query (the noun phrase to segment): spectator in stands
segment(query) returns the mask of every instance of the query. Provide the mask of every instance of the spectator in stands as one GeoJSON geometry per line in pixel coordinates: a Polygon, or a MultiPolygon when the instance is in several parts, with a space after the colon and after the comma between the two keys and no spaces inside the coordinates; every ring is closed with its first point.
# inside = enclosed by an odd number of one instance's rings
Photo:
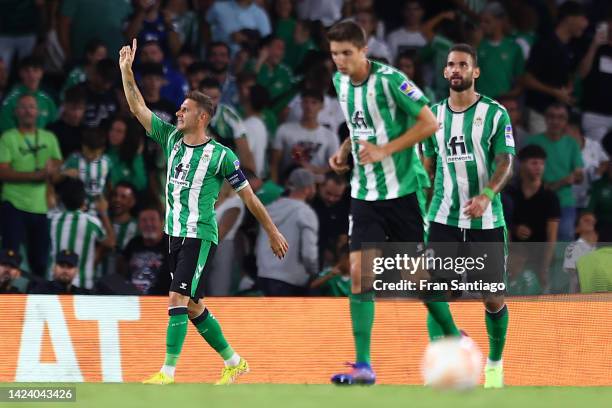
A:
{"type": "Polygon", "coordinates": [[[186,76],[190,91],[191,90],[197,90],[200,84],[203,80],[207,78],[212,77],[212,71],[210,67],[206,62],[196,61],[189,66],[186,72],[186,76]]]}
{"type": "Polygon", "coordinates": [[[528,252],[523,254],[527,258],[527,262],[536,263],[535,269],[539,272],[541,286],[546,289],[548,282],[548,273],[556,244],[561,213],[559,201],[555,193],[546,189],[543,182],[543,177],[547,163],[547,153],[543,148],[537,145],[528,145],[519,151],[520,169],[520,183],[516,186],[510,186],[506,193],[512,201],[512,215],[509,221],[512,241],[516,242],[549,243],[545,248],[525,246],[520,247],[528,252]]]}
{"type": "Polygon", "coordinates": [[[199,90],[209,96],[213,101],[216,107],[215,114],[210,122],[209,128],[221,143],[231,148],[235,148],[243,168],[254,170],[255,166],[252,153],[249,146],[243,121],[233,108],[220,102],[221,94],[221,87],[218,81],[212,78],[207,78],[201,82],[199,90]]]}
{"type": "Polygon", "coordinates": [[[293,41],[295,29],[297,22],[295,15],[295,6],[293,0],[275,0],[272,9],[272,18],[273,34],[284,41],[286,47],[289,49],[293,46],[293,41]]]}
{"type": "Polygon", "coordinates": [[[230,71],[230,48],[225,42],[213,42],[208,47],[207,61],[215,79],[217,79],[221,85],[221,96],[220,103],[236,108],[238,105],[238,99],[239,97],[237,88],[236,79],[230,71]]]}
{"type": "Polygon", "coordinates": [[[100,196],[95,204],[96,216],[84,211],[86,197],[84,184],[81,180],[68,177],[58,187],[58,191],[64,210],[55,212],[49,215],[50,220],[51,252],[54,256],[63,249],[72,251],[78,255],[80,259],[78,263],[78,274],[73,283],[82,288],[89,289],[93,288],[95,276],[96,252],[96,243],[103,249],[112,249],[115,245],[115,236],[112,225],[107,212],[108,204],[104,197],[100,196]],[[67,228],[72,225],[77,227],[67,228]]]}
{"type": "Polygon", "coordinates": [[[348,184],[344,176],[330,171],[325,174],[324,181],[318,185],[317,194],[312,203],[312,207],[316,214],[319,222],[319,259],[321,268],[330,265],[336,258],[336,251],[340,242],[348,242],[348,232],[349,202],[347,194],[347,188],[348,184]]]}
{"type": "Polygon", "coordinates": [[[11,70],[12,61],[15,56],[19,60],[31,54],[36,44],[37,37],[43,30],[42,24],[38,24],[44,19],[44,2],[32,0],[17,1],[3,2],[2,11],[0,18],[0,60],[5,61],[7,72],[11,70]]]}
{"type": "Polygon", "coordinates": [[[3,183],[0,217],[0,225],[2,240],[2,247],[18,252],[22,244],[25,245],[30,271],[35,275],[44,276],[47,266],[49,247],[49,233],[47,219],[47,183],[58,176],[62,157],[57,139],[52,133],[37,127],[36,120],[38,113],[37,101],[33,95],[24,94],[18,99],[15,111],[17,118],[17,127],[6,132],[0,138],[0,179],[3,183]]]}
{"type": "Polygon", "coordinates": [[[100,126],[101,122],[108,118],[113,116],[119,109],[119,104],[117,96],[115,92],[114,85],[118,78],[118,68],[116,62],[109,58],[98,62],[85,83],[80,86],[85,90],[86,98],[86,107],[84,121],[85,128],[96,128],[100,126]]]}
{"type": "Polygon", "coordinates": [[[524,146],[528,136],[528,133],[524,126],[523,116],[520,103],[518,99],[514,97],[504,96],[497,99],[506,109],[511,122],[515,144],[517,149],[519,150],[524,146]]]}
{"type": "Polygon", "coordinates": [[[594,182],[591,188],[589,203],[587,207],[587,211],[594,214],[597,220],[596,228],[601,242],[612,242],[612,162],[608,162],[607,171],[600,179],[594,182]]]}
{"type": "Polygon", "coordinates": [[[577,265],[579,284],[581,293],[595,293],[599,292],[608,293],[612,292],[612,268],[609,267],[612,263],[612,246],[605,246],[583,256],[577,261],[577,265]]]}
{"type": "Polygon", "coordinates": [[[125,40],[123,35],[124,23],[126,19],[132,12],[132,3],[124,0],[107,0],[103,1],[93,0],[63,0],[59,11],[58,30],[58,38],[67,60],[77,60],[83,57],[86,45],[94,39],[101,39],[105,44],[110,55],[115,59],[118,54],[119,48],[124,44],[125,40]]]}
{"type": "Polygon", "coordinates": [[[296,24],[295,30],[292,38],[289,44],[285,43],[285,54],[283,62],[294,72],[298,71],[305,58],[309,52],[316,51],[318,48],[316,41],[314,39],[317,34],[322,30],[320,22],[316,22],[299,20],[296,24]]]}
{"type": "Polygon", "coordinates": [[[155,41],[159,43],[167,54],[177,56],[182,46],[180,36],[176,31],[172,21],[172,16],[167,10],[160,10],[161,6],[161,0],[135,0],[136,11],[130,16],[125,29],[125,35],[126,41],[131,42],[132,38],[137,38],[138,42],[143,43],[147,41],[155,41]]]}
{"type": "Polygon", "coordinates": [[[578,277],[577,272],[577,261],[583,256],[596,249],[598,240],[598,235],[595,228],[596,220],[592,213],[584,213],[579,218],[575,233],[580,237],[575,241],[569,244],[565,250],[563,265],[563,271],[569,274],[570,285],[570,293],[575,293],[579,291],[578,277]]]}
{"type": "Polygon", "coordinates": [[[163,69],[163,65],[156,63],[148,63],[140,65],[140,88],[144,99],[149,109],[165,122],[172,123],[175,118],[176,109],[173,103],[165,98],[161,94],[161,90],[164,85],[165,81],[163,69]]]}
{"type": "Polygon", "coordinates": [[[367,37],[367,53],[368,57],[376,59],[388,64],[393,63],[392,55],[388,45],[383,41],[376,37],[376,29],[378,21],[376,15],[371,11],[360,11],[355,16],[355,22],[363,28],[367,37]]]}
{"type": "Polygon", "coordinates": [[[421,26],[424,15],[424,11],[423,6],[420,0],[406,0],[402,8],[402,16],[403,22],[402,26],[391,32],[387,37],[387,42],[391,53],[392,61],[395,61],[401,54],[412,51],[413,52],[418,50],[426,45],[428,41],[421,31],[421,26]]]}
{"type": "Polygon", "coordinates": [[[101,40],[95,39],[87,44],[85,51],[85,61],[83,65],[79,65],[72,69],[68,75],[64,83],[60,92],[60,98],[63,99],[67,90],[86,81],[93,73],[98,62],[107,58],[108,54],[105,44],[101,40]]]}
{"type": "Polygon", "coordinates": [[[83,88],[76,86],[68,89],[64,95],[64,101],[60,109],[61,113],[59,119],[47,126],[47,129],[54,133],[58,140],[63,157],[67,157],[74,153],[79,151],[81,147],[82,135],[84,129],[83,122],[86,106],[86,95],[83,88]]]}
{"type": "Polygon", "coordinates": [[[280,126],[273,142],[270,166],[270,177],[276,182],[284,180],[290,171],[297,167],[303,167],[316,174],[325,174],[329,169],[328,160],[339,147],[338,137],[329,130],[319,124],[317,118],[323,104],[323,95],[315,90],[306,90],[301,93],[303,115],[300,123],[286,123],[280,126]]]}
{"type": "Polygon", "coordinates": [[[531,50],[526,66],[524,80],[526,91],[526,104],[528,108],[528,128],[531,133],[541,133],[546,129],[545,111],[550,104],[556,101],[566,104],[574,104],[572,80],[572,73],[576,65],[572,53],[568,47],[568,43],[573,39],[580,38],[589,24],[582,5],[574,1],[567,1],[559,7],[555,32],[542,37],[536,42],[531,50]]]}
{"type": "Polygon", "coordinates": [[[263,40],[256,60],[250,61],[245,69],[255,74],[257,83],[263,86],[268,90],[271,99],[275,104],[282,98],[287,96],[293,86],[293,74],[288,66],[282,63],[285,53],[285,46],[283,40],[277,37],[269,36],[263,40]]]}
{"type": "Polygon", "coordinates": [[[169,261],[168,239],[164,239],[162,214],[158,208],[149,206],[142,209],[138,216],[138,224],[141,234],[133,238],[123,251],[118,266],[119,272],[124,276],[144,295],[162,295],[167,294],[170,286],[169,261]]]}
{"type": "Polygon", "coordinates": [[[269,100],[268,91],[260,85],[254,85],[250,90],[250,96],[248,101],[245,106],[245,118],[244,123],[245,131],[249,146],[253,157],[255,169],[255,174],[261,179],[268,170],[267,160],[266,155],[267,155],[269,135],[263,119],[263,112],[269,100]]]}
{"type": "MultiPolygon", "coordinates": [[[[140,61],[142,64],[151,63],[163,64],[164,75],[166,83],[161,90],[161,96],[173,103],[178,108],[183,101],[185,96],[189,89],[188,85],[182,74],[173,68],[169,62],[165,60],[165,55],[160,45],[157,41],[148,41],[139,45],[140,53],[140,61]]],[[[140,75],[138,70],[137,75],[140,75]]]]}
{"type": "Polygon", "coordinates": [[[606,173],[609,158],[599,142],[593,139],[586,138],[582,130],[580,118],[572,118],[569,122],[566,128],[566,133],[575,139],[581,149],[581,153],[584,166],[583,169],[584,176],[581,183],[573,185],[573,194],[576,199],[576,204],[578,211],[582,210],[587,206],[589,197],[589,190],[592,184],[606,173]]]}
{"type": "Polygon", "coordinates": [[[130,183],[126,181],[122,181],[114,186],[111,196],[110,208],[111,212],[111,220],[116,239],[116,248],[120,251],[124,249],[130,240],[139,234],[138,223],[132,214],[136,205],[136,191],[134,186],[130,183]]]}
{"type": "Polygon", "coordinates": [[[308,20],[313,21],[320,20],[325,27],[329,27],[342,18],[342,8],[345,0],[296,0],[296,7],[297,15],[300,20],[308,20]]]}
{"type": "Polygon", "coordinates": [[[116,186],[121,182],[129,182],[134,188],[140,192],[145,190],[148,183],[148,179],[143,152],[144,147],[141,135],[141,127],[136,125],[133,121],[122,117],[115,117],[109,123],[107,134],[108,134],[108,147],[106,154],[110,163],[110,181],[112,186],[116,186]]]}
{"type": "Polygon", "coordinates": [[[292,250],[282,260],[273,256],[264,232],[261,228],[256,243],[256,254],[258,273],[258,283],[265,296],[286,296],[305,295],[310,279],[319,271],[317,239],[318,235],[318,221],[315,213],[306,202],[312,199],[316,192],[315,184],[316,180],[315,175],[308,170],[300,168],[293,171],[288,180],[289,195],[275,201],[266,207],[274,223],[286,238],[292,250]]]}
{"type": "Polygon", "coordinates": [[[197,59],[194,53],[188,50],[182,50],[177,59],[177,67],[181,75],[185,77],[187,76],[187,71],[190,65],[196,62],[197,59]]]}
{"type": "Polygon", "coordinates": [[[419,87],[425,96],[433,103],[436,99],[433,89],[425,82],[421,63],[415,56],[414,52],[407,51],[400,54],[396,59],[395,66],[397,68],[402,72],[419,87]]]}
{"type": "Polygon", "coordinates": [[[493,2],[486,5],[481,14],[481,27],[484,37],[478,45],[478,62],[480,69],[480,75],[476,84],[478,92],[490,97],[497,99],[502,96],[517,97],[521,91],[520,79],[524,71],[525,63],[522,50],[515,40],[505,35],[507,24],[507,14],[502,4],[497,2],[493,2]]]}
{"type": "Polygon", "coordinates": [[[572,193],[572,185],[581,183],[583,178],[583,163],[580,148],[574,139],[564,132],[568,122],[568,111],[566,106],[560,103],[554,103],[547,108],[545,116],[546,120],[546,132],[531,136],[527,139],[526,144],[534,144],[543,148],[547,157],[552,159],[546,162],[543,179],[546,187],[556,192],[561,209],[558,240],[562,242],[573,242],[576,217],[576,200],[572,193]]]}
{"type": "Polygon", "coordinates": [[[58,252],[55,258],[55,263],[52,270],[52,280],[43,282],[34,287],[30,293],[37,294],[70,295],[83,295],[90,294],[89,290],[76,286],[76,282],[80,282],[77,274],[79,271],[79,255],[70,249],[65,249],[58,252]]]}
{"type": "Polygon", "coordinates": [[[167,14],[172,23],[172,28],[177,32],[181,46],[183,50],[195,50],[200,48],[201,36],[199,16],[199,4],[194,4],[194,10],[190,8],[192,2],[188,0],[168,0],[162,13],[167,14]]]}
{"type": "Polygon", "coordinates": [[[2,132],[17,127],[16,106],[22,95],[27,94],[35,97],[38,109],[37,127],[43,128],[57,119],[57,108],[55,103],[51,97],[45,92],[40,89],[40,84],[44,73],[42,61],[35,57],[25,57],[19,64],[19,75],[21,82],[13,87],[8,94],[3,102],[0,112],[0,132],[2,132]]]}
{"type": "Polygon", "coordinates": [[[16,252],[10,249],[2,249],[0,252],[0,294],[12,294],[25,293],[18,288],[18,287],[14,285],[15,280],[20,276],[20,272],[21,256],[16,252]]]}
{"type": "Polygon", "coordinates": [[[313,292],[324,296],[346,297],[350,295],[351,287],[349,253],[349,247],[347,242],[338,249],[337,261],[335,265],[327,267],[321,271],[316,279],[311,282],[310,287],[313,292]]]}
{"type": "Polygon", "coordinates": [[[246,35],[243,30],[248,29],[258,31],[261,38],[270,35],[272,31],[268,15],[265,10],[252,0],[230,0],[221,2],[217,1],[209,8],[206,17],[206,21],[208,22],[213,41],[221,41],[229,44],[234,54],[238,49],[240,44],[247,40],[246,35]]]}
{"type": "Polygon", "coordinates": [[[581,101],[583,112],[582,124],[587,138],[600,141],[608,131],[612,130],[612,107],[609,100],[609,91],[612,87],[612,7],[608,6],[609,10],[606,20],[598,24],[596,32],[588,49],[579,66],[578,73],[583,82],[583,93],[581,101]]]}
{"type": "Polygon", "coordinates": [[[9,76],[9,72],[7,69],[6,64],[1,58],[0,61],[0,101],[4,100],[4,98],[6,95],[8,83],[9,76]]]}
{"type": "Polygon", "coordinates": [[[86,194],[86,205],[87,209],[91,208],[94,204],[96,200],[106,192],[106,187],[110,174],[110,160],[106,154],[104,154],[107,141],[106,133],[101,129],[86,129],[83,133],[81,151],[73,154],[67,158],[63,166],[63,174],[70,177],[78,178],[84,183],[86,194]]]}

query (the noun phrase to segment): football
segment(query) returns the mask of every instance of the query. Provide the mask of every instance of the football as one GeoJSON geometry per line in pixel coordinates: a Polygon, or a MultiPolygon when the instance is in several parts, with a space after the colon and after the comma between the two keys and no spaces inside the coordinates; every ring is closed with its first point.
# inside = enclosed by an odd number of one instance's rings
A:
{"type": "Polygon", "coordinates": [[[474,387],[479,384],[483,365],[482,354],[478,347],[472,339],[466,336],[459,338],[446,338],[434,341],[429,344],[426,350],[423,361],[422,370],[425,385],[439,389],[466,390],[474,387]]]}

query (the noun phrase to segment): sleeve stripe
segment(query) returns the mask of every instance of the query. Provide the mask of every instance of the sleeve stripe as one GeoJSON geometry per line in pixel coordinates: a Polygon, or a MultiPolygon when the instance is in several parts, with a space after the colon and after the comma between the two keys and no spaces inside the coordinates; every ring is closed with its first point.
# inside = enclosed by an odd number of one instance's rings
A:
{"type": "Polygon", "coordinates": [[[227,151],[223,150],[220,157],[217,168],[216,169],[215,174],[216,176],[219,172],[221,166],[225,157],[227,151]]]}

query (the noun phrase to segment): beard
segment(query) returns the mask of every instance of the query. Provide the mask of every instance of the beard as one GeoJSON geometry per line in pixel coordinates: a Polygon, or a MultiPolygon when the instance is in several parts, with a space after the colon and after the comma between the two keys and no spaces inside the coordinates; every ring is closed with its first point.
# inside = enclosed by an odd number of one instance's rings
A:
{"type": "Polygon", "coordinates": [[[459,78],[450,78],[449,80],[448,78],[449,86],[453,91],[458,92],[462,92],[466,90],[471,88],[473,84],[473,78],[461,78],[461,82],[459,84],[453,85],[453,80],[459,78]]]}

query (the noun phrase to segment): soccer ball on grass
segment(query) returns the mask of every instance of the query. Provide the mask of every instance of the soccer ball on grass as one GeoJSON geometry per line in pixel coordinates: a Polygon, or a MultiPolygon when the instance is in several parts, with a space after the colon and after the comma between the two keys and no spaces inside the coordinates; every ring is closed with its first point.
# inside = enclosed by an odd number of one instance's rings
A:
{"type": "Polygon", "coordinates": [[[472,339],[466,336],[447,338],[432,341],[428,346],[425,353],[423,361],[422,370],[425,385],[440,389],[466,390],[475,387],[479,383],[482,370],[482,354],[478,347],[472,339]]]}

